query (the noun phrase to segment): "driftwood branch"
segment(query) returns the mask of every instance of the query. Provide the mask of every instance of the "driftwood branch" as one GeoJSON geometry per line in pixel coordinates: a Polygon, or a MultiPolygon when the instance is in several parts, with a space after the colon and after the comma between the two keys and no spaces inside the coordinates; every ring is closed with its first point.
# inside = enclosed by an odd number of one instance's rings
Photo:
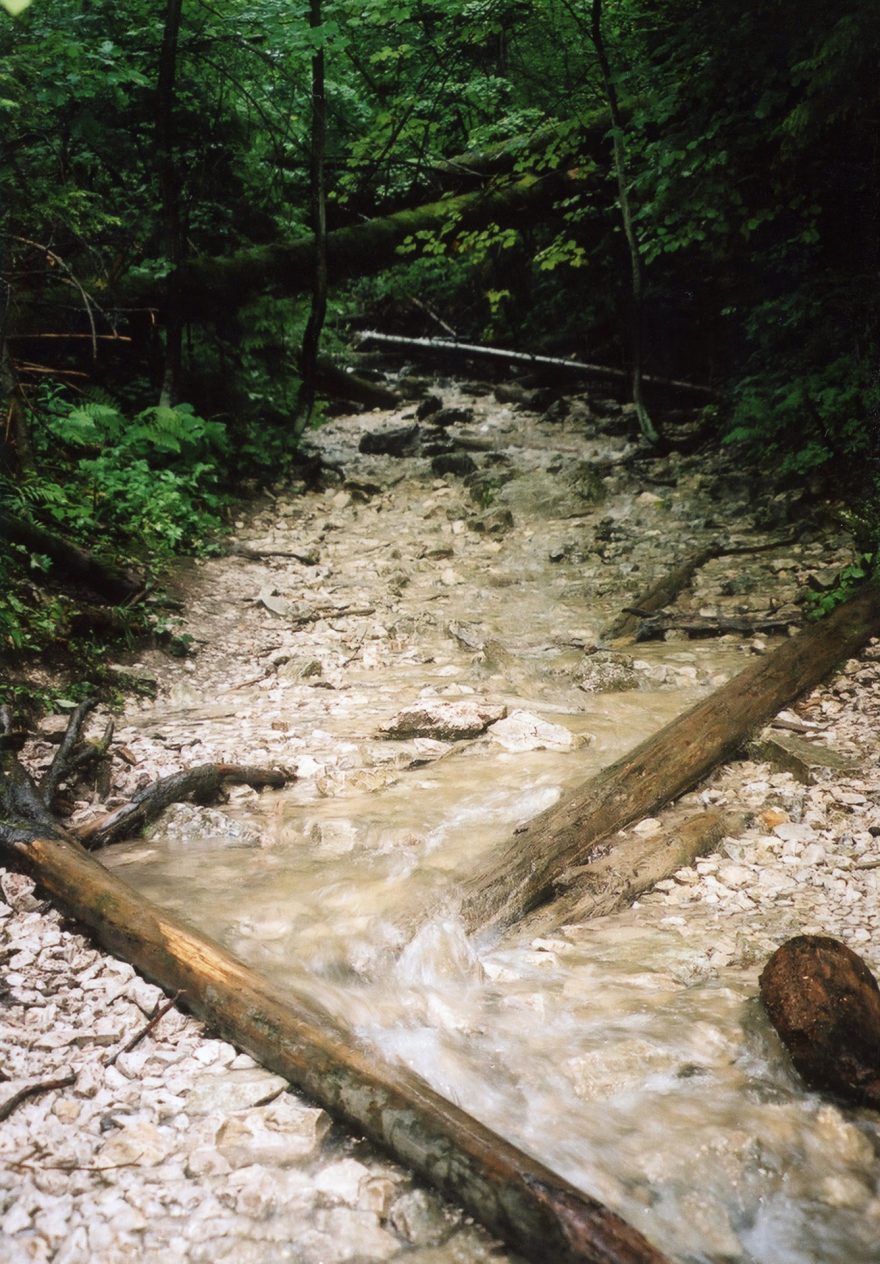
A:
{"type": "Polygon", "coordinates": [[[129,962],[168,991],[185,993],[188,1007],[222,1036],[285,1078],[438,1189],[465,1206],[490,1231],[535,1264],[669,1264],[668,1260],[620,1217],[549,1170],[442,1097],[406,1066],[386,1064],[373,1050],[362,1051],[357,1040],[309,998],[287,992],[281,1000],[277,987],[189,926],[167,914],[108,871],[78,844],[65,840],[35,839],[0,849],[0,855],[29,871],[69,915],[92,928],[101,944],[129,962]]]}
{"type": "Polygon", "coordinates": [[[91,847],[103,846],[135,834],[160,815],[170,804],[187,800],[201,805],[216,801],[226,785],[245,784],[257,789],[283,787],[291,778],[291,774],[280,769],[226,764],[210,763],[169,775],[154,782],[137,793],[133,799],[99,820],[77,831],[79,840],[91,847]]]}
{"type": "Polygon", "coordinates": [[[627,608],[611,623],[604,628],[600,636],[604,642],[636,635],[646,614],[654,614],[673,604],[690,585],[697,572],[709,562],[721,557],[757,554],[783,547],[793,541],[774,540],[752,545],[728,546],[716,541],[693,553],[660,578],[657,582],[637,596],[627,608]]]}
{"type": "Polygon", "coordinates": [[[468,930],[502,929],[551,897],[564,873],[587,860],[596,841],[657,810],[700,781],[719,763],[733,756],[748,737],[791,701],[820,682],[841,661],[855,654],[871,636],[880,633],[880,584],[872,580],[827,618],[784,642],[774,653],[757,659],[733,679],[581,787],[519,829],[463,879],[462,917],[468,930]]]}
{"type": "Polygon", "coordinates": [[[71,1086],[75,1083],[76,1077],[73,1073],[64,1076],[33,1083],[22,1088],[16,1092],[0,1106],[0,1122],[7,1120],[17,1108],[22,1103],[32,1097],[47,1092],[71,1086]]]}
{"type": "MultiPolygon", "coordinates": [[[[631,375],[626,371],[612,367],[494,347],[433,338],[414,338],[388,334],[370,330],[359,334],[359,344],[368,343],[431,354],[452,355],[464,358],[478,358],[550,369],[576,377],[589,377],[628,382],[631,375]]],[[[680,380],[644,375],[642,379],[644,383],[683,393],[690,393],[713,399],[716,393],[709,387],[680,380]]]]}
{"type": "MultiPolygon", "coordinates": [[[[89,765],[107,757],[113,734],[112,722],[108,723],[100,740],[80,742],[83,723],[96,704],[89,699],[75,708],[50,766],[38,785],[17,757],[14,749],[0,750],[0,847],[13,847],[40,837],[85,841],[92,846],[104,845],[137,832],[173,803],[185,800],[206,803],[217,800],[227,784],[247,784],[258,790],[266,787],[281,788],[294,775],[283,769],[218,763],[206,764],[163,777],[140,790],[133,800],[94,822],[71,832],[57,817],[54,810],[56,794],[62,783],[89,765]]],[[[12,727],[11,714],[6,706],[0,709],[0,737],[10,734],[12,727]]]]}
{"type": "Polygon", "coordinates": [[[715,616],[681,615],[663,612],[654,614],[638,608],[628,607],[624,613],[637,616],[640,620],[635,635],[635,641],[640,642],[661,639],[669,631],[683,632],[690,638],[707,638],[731,634],[743,636],[758,633],[773,634],[784,633],[797,621],[790,618],[757,615],[731,616],[715,616]]]}

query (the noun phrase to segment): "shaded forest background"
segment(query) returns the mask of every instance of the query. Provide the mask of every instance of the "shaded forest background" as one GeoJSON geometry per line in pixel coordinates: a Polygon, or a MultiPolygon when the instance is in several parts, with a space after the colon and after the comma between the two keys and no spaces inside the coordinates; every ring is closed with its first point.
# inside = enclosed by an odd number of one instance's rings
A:
{"type": "MultiPolygon", "coordinates": [[[[81,623],[42,529],[111,561],[155,574],[173,552],[211,547],[232,498],[293,468],[304,418],[321,423],[321,378],[313,376],[315,344],[345,367],[358,328],[447,336],[597,362],[712,385],[718,400],[702,417],[707,443],[728,444],[774,476],[804,479],[842,502],[855,539],[854,577],[872,565],[880,529],[880,257],[880,100],[876,71],[880,10],[875,3],[772,0],[755,7],[723,0],[349,0],[165,0],[37,0],[15,17],[0,12],[0,389],[4,418],[0,456],[0,511],[8,539],[0,558],[0,642],[19,658],[81,641],[96,677],[106,634],[156,625],[141,603],[119,611],[104,629],[81,623]]],[[[646,388],[646,405],[663,438],[663,406],[646,388]]]]}

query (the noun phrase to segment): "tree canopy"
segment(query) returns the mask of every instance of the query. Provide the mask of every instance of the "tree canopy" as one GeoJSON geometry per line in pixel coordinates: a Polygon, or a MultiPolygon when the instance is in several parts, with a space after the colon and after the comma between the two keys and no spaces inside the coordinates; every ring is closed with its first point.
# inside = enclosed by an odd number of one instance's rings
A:
{"type": "MultiPolygon", "coordinates": [[[[2,385],[7,420],[2,456],[3,495],[15,512],[126,553],[147,533],[158,554],[199,541],[235,477],[269,477],[295,452],[300,356],[318,264],[329,274],[326,322],[311,320],[310,343],[342,356],[351,330],[380,316],[387,330],[437,332],[437,319],[464,338],[611,363],[655,376],[688,377],[718,391],[715,441],[741,443],[792,475],[847,479],[868,552],[875,550],[880,401],[878,353],[878,94],[873,54],[880,39],[880,9],[863,1],[773,0],[757,7],[712,0],[334,0],[292,6],[279,0],[129,0],[36,0],[27,7],[5,0],[0,22],[2,385]]],[[[3,635],[26,637],[7,607],[3,635]]]]}

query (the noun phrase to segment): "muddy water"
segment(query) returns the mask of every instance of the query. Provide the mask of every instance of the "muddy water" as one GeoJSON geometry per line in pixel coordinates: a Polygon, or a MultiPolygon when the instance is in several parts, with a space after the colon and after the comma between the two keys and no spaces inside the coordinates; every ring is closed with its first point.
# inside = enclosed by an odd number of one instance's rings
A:
{"type": "MultiPolygon", "coordinates": [[[[456,920],[456,873],[569,788],[640,741],[742,665],[738,645],[674,643],[637,649],[637,689],[618,693],[586,692],[577,684],[584,648],[622,597],[593,574],[585,541],[598,516],[634,518],[648,540],[654,527],[626,488],[610,487],[602,506],[548,522],[522,514],[501,538],[458,527],[470,512],[457,485],[433,483],[423,465],[373,459],[355,466],[384,489],[365,502],[300,501],[274,524],[270,544],[315,532],[326,564],[317,576],[295,577],[279,567],[247,582],[272,586],[292,602],[334,607],[323,620],[295,627],[259,613],[259,627],[291,654],[269,679],[224,696],[216,675],[181,677],[139,725],[168,733],[197,731],[203,748],[227,752],[235,740],[251,760],[281,752],[298,761],[299,780],[279,794],[240,795],[227,810],[259,836],[260,846],[223,846],[211,837],[183,846],[173,834],[115,849],[110,862],[149,896],[184,915],[284,986],[305,987],[390,1058],[402,1059],[451,1099],[623,1214],[676,1259],[700,1264],[870,1264],[879,1254],[875,1125],[800,1092],[755,1001],[759,962],[749,959],[754,920],[749,912],[678,911],[653,904],[534,940],[513,935],[498,943],[468,942],[456,920]],[[572,735],[573,750],[508,751],[489,735],[461,743],[387,742],[376,735],[379,725],[413,700],[481,697],[553,722],[572,735]],[[301,671],[314,657],[321,686],[301,671]]],[[[358,430],[331,430],[321,442],[342,445],[350,474],[358,430]]],[[[509,436],[510,415],[496,409],[476,429],[509,436]]],[[[530,458],[555,449],[546,433],[534,433],[530,458]]]]}

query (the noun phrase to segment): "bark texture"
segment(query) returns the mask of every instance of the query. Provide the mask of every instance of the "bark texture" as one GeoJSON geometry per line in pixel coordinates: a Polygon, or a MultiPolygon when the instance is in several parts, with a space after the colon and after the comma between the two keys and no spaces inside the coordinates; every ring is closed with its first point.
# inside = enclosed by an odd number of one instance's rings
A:
{"type": "Polygon", "coordinates": [[[855,654],[871,636],[880,633],[880,583],[872,581],[825,619],[782,644],[774,653],[756,660],[733,679],[574,792],[518,830],[463,881],[462,918],[468,930],[502,929],[551,897],[565,871],[585,861],[596,841],[657,810],[700,781],[720,762],[733,756],[750,735],[790,702],[822,680],[837,663],[855,654]]]}
{"type": "Polygon", "coordinates": [[[760,978],[760,996],[770,1019],[790,1055],[795,1068],[809,1088],[831,1093],[855,1105],[880,1109],[880,989],[865,961],[843,944],[829,937],[806,935],[789,940],[773,953],[760,978]]]}
{"type": "Polygon", "coordinates": [[[687,818],[675,825],[647,838],[636,835],[616,835],[599,843],[588,861],[562,875],[560,885],[566,889],[552,905],[535,911],[516,931],[534,935],[545,934],[567,922],[574,923],[613,913],[626,907],[656,884],[715,848],[723,838],[737,835],[745,826],[745,817],[718,810],[708,810],[687,818]]]}
{"type": "MultiPolygon", "coordinates": [[[[525,177],[503,186],[445,199],[326,234],[328,286],[355,276],[372,274],[401,260],[397,248],[409,237],[420,231],[435,231],[449,225],[466,232],[496,222],[527,223],[533,218],[546,218],[556,200],[586,186],[582,179],[559,174],[542,177],[525,177]]],[[[256,293],[298,294],[310,288],[314,274],[315,242],[311,235],[290,242],[249,247],[226,257],[188,261],[182,271],[182,314],[188,319],[212,319],[221,305],[239,306],[256,293]]],[[[152,292],[128,294],[126,302],[148,302],[156,296],[152,292]]]]}
{"type": "Polygon", "coordinates": [[[63,839],[46,838],[5,846],[6,858],[27,869],[69,914],[92,928],[102,944],[171,992],[179,992],[186,1007],[208,1022],[215,1032],[288,1080],[467,1209],[493,1233],[535,1264],[668,1264],[667,1258],[617,1215],[560,1178],[439,1095],[407,1067],[385,1064],[372,1051],[359,1049],[356,1040],[307,997],[278,996],[277,988],[210,940],[159,909],[105,869],[79,845],[63,839]]]}

